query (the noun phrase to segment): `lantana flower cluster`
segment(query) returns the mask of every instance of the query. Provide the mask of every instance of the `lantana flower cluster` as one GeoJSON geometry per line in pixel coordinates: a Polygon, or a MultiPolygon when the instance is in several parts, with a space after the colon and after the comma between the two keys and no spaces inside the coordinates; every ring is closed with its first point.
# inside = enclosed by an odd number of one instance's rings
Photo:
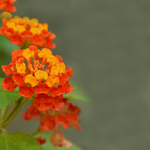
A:
{"type": "Polygon", "coordinates": [[[45,143],[46,143],[46,139],[42,138],[43,133],[52,131],[52,136],[51,134],[50,140],[53,146],[55,147],[59,146],[60,147],[64,145],[67,148],[71,148],[72,144],[70,140],[66,140],[63,134],[60,130],[61,127],[63,127],[63,129],[71,128],[75,128],[79,131],[81,131],[83,130],[79,128],[79,125],[80,121],[78,120],[78,116],[81,112],[80,108],[77,106],[75,106],[68,102],[68,99],[64,99],[65,107],[60,111],[59,112],[51,110],[52,111],[47,111],[44,113],[40,111],[35,107],[32,105],[27,107],[27,111],[24,113],[22,113],[22,117],[26,120],[29,120],[34,119],[40,121],[40,125],[39,129],[40,129],[39,137],[35,138],[40,142],[41,145],[45,143]]]}
{"type": "Polygon", "coordinates": [[[73,75],[73,71],[71,67],[66,67],[62,60],[62,57],[58,55],[54,56],[50,50],[46,48],[39,50],[36,46],[32,45],[28,47],[30,48],[22,49],[24,50],[18,49],[13,51],[12,54],[12,60],[10,64],[5,66],[2,66],[3,71],[5,72],[7,76],[12,75],[9,77],[5,78],[1,85],[4,90],[13,91],[18,85],[19,89],[19,94],[24,97],[31,98],[34,94],[38,95],[34,97],[33,101],[35,106],[41,111],[45,111],[49,109],[53,109],[57,111],[61,109],[64,105],[63,98],[63,94],[72,93],[73,91],[73,86],[69,84],[69,80],[72,75],[73,75]]]}
{"type": "Polygon", "coordinates": [[[44,47],[53,49],[56,47],[55,42],[54,44],[52,40],[57,36],[53,33],[48,31],[48,24],[46,23],[39,23],[38,19],[35,18],[29,19],[29,17],[24,17],[22,18],[18,16],[15,16],[15,17],[9,20],[8,20],[5,18],[3,18],[2,23],[3,21],[3,25],[0,29],[0,35],[5,35],[10,41],[10,42],[19,46],[22,48],[26,48],[33,44],[34,45],[35,45],[38,47],[44,47]]]}
{"type": "Polygon", "coordinates": [[[26,120],[36,119],[36,120],[40,121],[39,131],[40,129],[39,137],[36,138],[40,144],[44,144],[47,141],[42,136],[44,132],[48,132],[52,131],[52,134],[50,138],[51,143],[55,147],[59,146],[60,147],[64,145],[67,148],[71,148],[72,144],[71,141],[65,139],[64,135],[60,130],[60,128],[75,128],[79,131],[83,130],[79,128],[79,122],[78,117],[81,112],[80,108],[71,104],[68,99],[64,99],[64,94],[71,93],[73,92],[73,86],[69,84],[69,80],[73,75],[73,69],[70,67],[66,67],[61,56],[57,55],[53,55],[51,50],[49,48],[53,49],[57,46],[51,41],[57,36],[48,30],[48,23],[39,23],[38,19],[35,18],[29,19],[29,17],[24,17],[22,18],[18,16],[13,17],[9,12],[14,12],[16,9],[12,4],[17,0],[0,0],[0,10],[4,10],[9,11],[2,13],[2,18],[3,25],[0,29],[0,35],[4,35],[8,38],[11,43],[18,45],[21,49],[14,50],[11,54],[11,63],[7,65],[3,65],[2,69],[5,73],[7,77],[2,81],[1,85],[4,90],[13,91],[18,87],[20,96],[24,97],[28,99],[33,98],[33,105],[27,107],[27,111],[21,115],[26,120]]]}

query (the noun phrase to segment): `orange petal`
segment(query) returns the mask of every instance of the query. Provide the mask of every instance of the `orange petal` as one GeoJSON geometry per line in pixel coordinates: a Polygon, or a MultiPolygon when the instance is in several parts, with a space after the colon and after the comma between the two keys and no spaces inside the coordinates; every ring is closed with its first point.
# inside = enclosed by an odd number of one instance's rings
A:
{"type": "Polygon", "coordinates": [[[34,56],[34,52],[32,51],[28,48],[24,50],[22,56],[23,56],[28,60],[32,57],[34,56]]]}
{"type": "Polygon", "coordinates": [[[21,64],[16,63],[17,74],[18,73],[26,73],[25,70],[26,70],[26,66],[25,63],[21,63],[21,64]]]}
{"type": "Polygon", "coordinates": [[[40,70],[39,70],[35,72],[35,76],[37,80],[43,80],[41,79],[47,80],[48,76],[47,72],[40,70]]]}
{"type": "Polygon", "coordinates": [[[38,83],[38,82],[35,77],[31,74],[28,74],[25,78],[25,83],[29,83],[32,87],[36,86],[38,83]]]}
{"type": "Polygon", "coordinates": [[[46,82],[46,83],[50,88],[55,84],[59,84],[59,78],[55,76],[49,76],[46,82]]]}

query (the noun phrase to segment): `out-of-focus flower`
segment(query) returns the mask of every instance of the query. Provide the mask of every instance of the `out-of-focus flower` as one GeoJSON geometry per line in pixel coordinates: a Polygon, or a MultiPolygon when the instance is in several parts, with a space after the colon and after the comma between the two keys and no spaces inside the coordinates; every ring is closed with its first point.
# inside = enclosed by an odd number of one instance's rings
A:
{"type": "Polygon", "coordinates": [[[25,113],[22,113],[22,118],[24,118],[26,120],[30,120],[36,117],[42,113],[37,109],[37,108],[32,105],[29,107],[28,105],[27,110],[25,113]]]}
{"type": "Polygon", "coordinates": [[[67,68],[63,62],[61,57],[57,55],[55,57],[52,53],[50,49],[44,48],[40,51],[35,45],[34,47],[33,45],[28,48],[23,50],[19,49],[16,50],[12,52],[12,61],[9,65],[5,66],[2,66],[3,71],[5,72],[7,76],[12,75],[12,77],[7,77],[2,83],[2,88],[6,90],[13,91],[18,85],[19,89],[19,94],[24,97],[31,98],[35,92],[37,95],[33,100],[35,106],[41,111],[45,111],[49,109],[54,109],[55,111],[59,111],[64,105],[63,98],[63,94],[71,93],[73,90],[73,86],[69,84],[69,80],[70,78],[73,74],[73,70],[69,67],[67,68]]]}
{"type": "Polygon", "coordinates": [[[15,12],[16,11],[16,7],[13,6],[13,3],[17,0],[0,0],[0,11],[4,10],[8,12],[15,12]]]}
{"type": "Polygon", "coordinates": [[[0,20],[4,18],[6,18],[8,20],[12,18],[12,14],[8,12],[2,12],[2,14],[0,14],[0,20]]]}
{"type": "Polygon", "coordinates": [[[40,121],[40,129],[48,132],[53,129],[55,128],[55,119],[52,115],[46,114],[44,119],[43,117],[40,121]]]}
{"type": "Polygon", "coordinates": [[[46,139],[42,139],[41,137],[36,137],[36,139],[40,144],[41,145],[45,144],[46,143],[46,139]]]}
{"type": "Polygon", "coordinates": [[[42,23],[44,24],[39,23],[38,19],[35,18],[29,19],[29,17],[25,17],[21,18],[19,16],[15,16],[15,17],[9,20],[8,20],[5,18],[2,19],[3,25],[0,29],[0,35],[4,35],[9,39],[11,43],[15,44],[21,47],[21,49],[26,48],[27,48],[32,44],[37,46],[38,47],[44,47],[53,49],[56,47],[55,42],[54,44],[52,40],[57,36],[55,34],[48,31],[48,24],[46,23],[42,23]]]}
{"type": "Polygon", "coordinates": [[[63,134],[59,131],[59,133],[56,133],[55,129],[51,137],[50,136],[50,140],[53,146],[55,147],[59,146],[60,147],[64,146],[69,149],[73,146],[72,142],[70,140],[66,140],[63,134]]]}
{"type": "Polygon", "coordinates": [[[65,107],[64,111],[60,112],[57,116],[56,114],[55,121],[57,124],[61,124],[62,125],[64,129],[66,129],[70,127],[74,127],[75,128],[79,131],[82,131],[81,127],[80,129],[79,126],[80,120],[79,122],[78,117],[81,112],[80,108],[78,106],[74,106],[70,103],[68,101],[65,103],[65,107]]]}
{"type": "Polygon", "coordinates": [[[71,128],[75,128],[79,131],[81,131],[83,130],[79,128],[79,124],[80,122],[78,119],[78,117],[81,112],[80,108],[77,106],[75,106],[68,102],[68,99],[63,99],[64,105],[64,107],[59,111],[55,111],[54,107],[51,111],[46,111],[44,114],[43,112],[39,113],[37,108],[36,107],[32,105],[29,107],[27,107],[27,111],[21,115],[26,120],[35,119],[40,121],[40,127],[39,125],[40,133],[39,137],[38,139],[41,144],[42,142],[42,135],[44,132],[48,132],[53,131],[52,136],[51,134],[50,140],[53,146],[55,147],[60,146],[58,147],[65,146],[66,148],[70,148],[72,147],[72,143],[70,140],[66,140],[62,132],[60,130],[62,125],[64,129],[71,128]]]}

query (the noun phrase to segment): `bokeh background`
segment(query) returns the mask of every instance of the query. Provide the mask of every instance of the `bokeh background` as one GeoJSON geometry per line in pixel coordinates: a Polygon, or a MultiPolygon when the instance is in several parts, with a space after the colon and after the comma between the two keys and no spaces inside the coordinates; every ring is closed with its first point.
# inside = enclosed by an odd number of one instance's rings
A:
{"type": "MultiPolygon", "coordinates": [[[[49,30],[56,34],[57,37],[54,41],[58,47],[52,53],[61,55],[67,66],[71,66],[74,70],[74,75],[71,79],[76,82],[91,96],[91,103],[74,102],[82,108],[82,114],[80,115],[81,123],[81,128],[85,129],[82,133],[75,130],[70,129],[64,132],[66,137],[81,147],[85,150],[150,150],[150,64],[150,1],[146,0],[81,0],[19,0],[13,4],[17,7],[17,11],[13,15],[28,16],[31,18],[38,18],[41,23],[49,23],[49,30]]],[[[21,119],[21,112],[11,123],[7,128],[9,132],[13,133],[19,131],[23,131],[29,133],[33,132],[38,126],[38,122],[34,121],[27,122],[21,119]]],[[[0,65],[8,64],[10,61],[10,51],[0,42],[0,65]]],[[[5,77],[1,70],[1,76],[5,77]]],[[[21,110],[24,111],[25,107],[21,110]]]]}

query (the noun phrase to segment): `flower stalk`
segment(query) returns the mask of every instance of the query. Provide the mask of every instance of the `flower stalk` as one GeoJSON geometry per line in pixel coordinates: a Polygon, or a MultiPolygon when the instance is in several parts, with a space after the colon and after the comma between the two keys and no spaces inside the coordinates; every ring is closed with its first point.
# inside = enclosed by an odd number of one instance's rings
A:
{"type": "Polygon", "coordinates": [[[25,103],[26,102],[26,98],[25,97],[21,97],[18,101],[17,100],[14,106],[7,116],[6,115],[5,120],[4,118],[1,124],[1,128],[3,128],[7,126],[16,116],[22,107],[25,103]]]}

